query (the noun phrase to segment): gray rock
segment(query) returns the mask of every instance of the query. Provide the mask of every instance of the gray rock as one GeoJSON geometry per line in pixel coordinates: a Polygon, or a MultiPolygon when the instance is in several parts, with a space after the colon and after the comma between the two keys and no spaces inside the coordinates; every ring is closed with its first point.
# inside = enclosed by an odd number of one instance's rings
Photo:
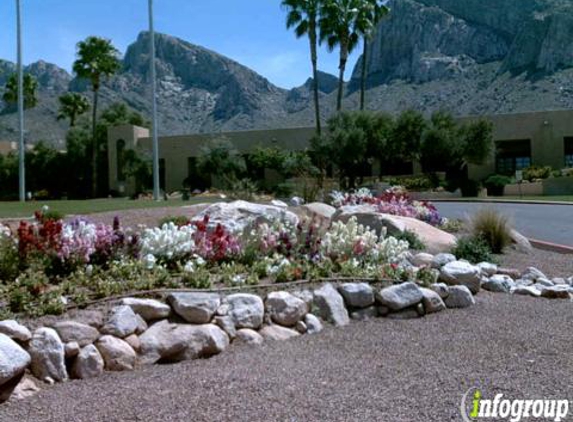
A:
{"type": "Polygon", "coordinates": [[[85,324],[73,321],[60,321],[53,325],[53,326],[63,343],[76,342],[80,347],[84,347],[95,342],[101,333],[95,328],[85,324]]]}
{"type": "Polygon", "coordinates": [[[548,299],[570,299],[571,297],[570,290],[569,286],[559,285],[561,286],[548,286],[541,292],[541,296],[548,299]]]}
{"type": "Polygon", "coordinates": [[[77,342],[73,341],[74,342],[69,342],[64,345],[65,357],[68,359],[76,357],[80,352],[81,351],[81,347],[80,346],[77,342]]]}
{"type": "Polygon", "coordinates": [[[308,306],[304,301],[287,292],[280,291],[269,293],[265,301],[265,307],[270,316],[272,321],[277,324],[288,327],[293,327],[301,320],[308,311],[308,306]]]}
{"type": "Polygon", "coordinates": [[[490,277],[496,274],[498,270],[498,266],[495,264],[486,262],[482,262],[476,265],[481,271],[485,276],[490,277]]]}
{"type": "Polygon", "coordinates": [[[144,331],[147,325],[143,319],[133,311],[131,307],[126,305],[122,305],[113,308],[109,318],[101,331],[104,334],[112,335],[116,337],[123,338],[135,333],[144,331]]]}
{"type": "Polygon", "coordinates": [[[423,296],[423,300],[422,301],[426,314],[430,314],[439,312],[445,310],[446,306],[443,300],[438,293],[433,290],[425,288],[421,288],[423,296]]]}
{"type": "Polygon", "coordinates": [[[554,285],[569,285],[569,283],[563,278],[554,278],[550,281],[552,281],[554,285]]]}
{"type": "Polygon", "coordinates": [[[346,283],[339,286],[339,291],[343,297],[347,306],[353,308],[366,308],[372,306],[375,301],[373,288],[368,283],[346,283]]]}
{"type": "Polygon", "coordinates": [[[323,325],[319,318],[314,315],[309,313],[305,317],[305,321],[304,319],[305,324],[307,327],[307,334],[316,334],[322,331],[323,329],[323,325]]]}
{"type": "Polygon", "coordinates": [[[438,294],[442,299],[446,299],[449,294],[449,286],[444,283],[435,283],[429,286],[429,288],[438,294]]]}
{"type": "Polygon", "coordinates": [[[542,277],[541,277],[537,279],[535,284],[546,286],[548,287],[553,286],[554,286],[554,283],[550,280],[546,278],[542,277]]]}
{"type": "Polygon", "coordinates": [[[14,320],[6,320],[0,322],[0,334],[4,334],[14,340],[21,342],[28,342],[31,338],[31,332],[24,326],[20,324],[14,320]]]}
{"type": "Polygon", "coordinates": [[[521,286],[531,286],[535,283],[531,280],[518,279],[515,281],[516,285],[521,286]]]}
{"type": "Polygon", "coordinates": [[[482,283],[482,288],[486,290],[491,292],[504,293],[510,293],[512,289],[516,286],[515,282],[510,277],[506,275],[496,274],[488,279],[482,283]]]}
{"type": "Polygon", "coordinates": [[[132,347],[125,341],[109,335],[104,335],[96,342],[96,346],[104,360],[106,369],[110,371],[126,371],[133,370],[136,362],[136,354],[132,347]]]}
{"type": "Polygon", "coordinates": [[[65,350],[64,346],[55,330],[51,328],[38,328],[33,334],[29,344],[28,351],[31,357],[31,370],[35,377],[43,381],[49,378],[55,381],[64,381],[69,377],[65,365],[65,350]]]}
{"type": "Polygon", "coordinates": [[[530,280],[534,282],[535,282],[539,279],[547,279],[547,278],[543,272],[534,267],[530,267],[527,269],[522,273],[520,278],[526,280],[530,280]]]}
{"type": "Polygon", "coordinates": [[[98,350],[94,345],[90,344],[82,349],[74,362],[71,373],[73,378],[82,379],[86,379],[98,377],[103,373],[104,367],[104,361],[98,350]]]}
{"type": "Polygon", "coordinates": [[[290,339],[296,337],[300,336],[300,333],[292,329],[288,328],[278,325],[268,325],[263,327],[260,331],[260,333],[264,339],[276,341],[282,341],[290,339]]]}
{"type": "Polygon", "coordinates": [[[440,280],[451,286],[460,285],[466,286],[473,294],[477,294],[480,290],[481,286],[481,272],[479,268],[464,261],[453,261],[443,266],[440,273],[440,280]]]}
{"type": "Polygon", "coordinates": [[[440,269],[445,265],[451,262],[452,262],[456,261],[456,257],[454,255],[447,253],[441,253],[436,255],[435,255],[433,259],[431,264],[433,268],[440,269]]]}
{"type": "Polygon", "coordinates": [[[234,323],[233,320],[230,316],[216,316],[214,319],[214,323],[222,329],[228,335],[230,339],[234,339],[236,336],[237,331],[234,323]]]}
{"type": "Polygon", "coordinates": [[[24,377],[14,390],[9,400],[16,400],[14,401],[24,400],[29,398],[37,394],[40,390],[40,389],[32,378],[24,377]]]}
{"type": "Polygon", "coordinates": [[[408,308],[395,312],[391,312],[386,315],[386,318],[398,320],[416,319],[421,317],[421,316],[417,309],[413,308],[408,308]]]}
{"type": "Polygon", "coordinates": [[[221,300],[219,295],[215,293],[196,293],[171,293],[167,299],[174,311],[186,321],[193,324],[204,324],[209,323],[217,310],[221,304],[221,300]]]}
{"type": "Polygon", "coordinates": [[[264,314],[264,305],[262,300],[259,296],[250,294],[239,293],[227,296],[227,301],[229,305],[229,314],[237,328],[246,328],[257,329],[262,325],[264,314]]]}
{"type": "Polygon", "coordinates": [[[512,293],[517,295],[521,295],[535,297],[539,297],[541,296],[541,292],[534,287],[530,286],[521,285],[517,285],[513,290],[512,288],[512,293]]]}
{"type": "Polygon", "coordinates": [[[302,321],[298,321],[295,327],[295,330],[301,334],[305,334],[307,332],[307,328],[306,324],[302,321]]]}
{"type": "Polygon", "coordinates": [[[228,203],[214,203],[194,217],[201,221],[205,216],[209,216],[209,227],[214,229],[219,224],[228,229],[231,233],[240,234],[257,224],[265,222],[272,224],[276,222],[283,222],[295,226],[299,223],[299,219],[296,214],[281,207],[269,205],[257,204],[240,200],[228,203]]]}
{"type": "Polygon", "coordinates": [[[356,310],[350,313],[350,318],[356,320],[360,320],[358,321],[374,318],[378,316],[378,311],[376,307],[374,306],[369,306],[371,307],[356,310]]]}
{"type": "Polygon", "coordinates": [[[121,302],[122,305],[129,306],[134,312],[142,317],[145,321],[150,321],[167,318],[171,315],[171,309],[169,305],[156,300],[150,299],[128,298],[124,298],[121,302]]]}
{"type": "Polygon", "coordinates": [[[229,313],[230,307],[228,303],[226,303],[226,299],[223,299],[221,305],[217,308],[216,315],[219,316],[227,316],[229,313]]]}
{"type": "Polygon", "coordinates": [[[176,362],[191,359],[209,357],[222,351],[229,345],[229,338],[220,328],[213,324],[197,325],[176,324],[163,320],[152,326],[140,336],[141,348],[139,358],[139,364],[151,364],[161,361],[176,362]]]}
{"type": "Polygon", "coordinates": [[[345,307],[343,298],[333,286],[329,282],[318,289],[314,290],[314,306],[316,307],[318,315],[324,320],[329,322],[337,326],[343,326],[349,324],[350,321],[347,309],[345,307]]]}
{"type": "Polygon", "coordinates": [[[419,253],[415,255],[414,255],[411,260],[412,264],[417,267],[428,266],[432,266],[432,263],[435,257],[431,254],[425,253],[419,253]]]}
{"type": "Polygon", "coordinates": [[[309,310],[312,305],[314,300],[313,292],[309,290],[299,290],[297,291],[291,292],[294,296],[302,300],[306,303],[309,308],[309,310]]]}
{"type": "Polygon", "coordinates": [[[466,286],[462,285],[457,285],[455,286],[451,286],[449,290],[449,294],[445,301],[447,308],[466,308],[471,306],[475,304],[475,300],[470,290],[466,286]]]}
{"type": "Polygon", "coordinates": [[[102,327],[104,323],[104,312],[97,310],[83,309],[81,310],[73,310],[69,312],[67,316],[72,320],[91,326],[98,329],[102,327]]]}
{"type": "Polygon", "coordinates": [[[523,253],[530,253],[533,251],[533,247],[528,239],[520,233],[514,229],[510,229],[510,236],[515,248],[519,251],[523,253]]]}
{"type": "Polygon", "coordinates": [[[236,342],[248,344],[253,345],[261,345],[264,341],[263,337],[256,331],[251,329],[238,329],[236,337],[236,342]]]}
{"type": "Polygon", "coordinates": [[[310,213],[318,216],[325,219],[331,219],[335,213],[336,209],[330,205],[318,202],[314,202],[302,206],[310,213]]]}
{"type": "Polygon", "coordinates": [[[387,307],[393,311],[398,311],[420,303],[423,298],[423,294],[419,286],[412,282],[406,282],[381,289],[376,295],[377,301],[382,305],[387,307]]]}
{"type": "Polygon", "coordinates": [[[134,334],[132,334],[124,339],[125,342],[137,353],[140,351],[141,347],[141,343],[138,335],[134,334]]]}
{"type": "Polygon", "coordinates": [[[31,362],[31,356],[13,340],[5,334],[0,333],[0,403],[8,399],[19,382],[26,369],[31,362]]]}

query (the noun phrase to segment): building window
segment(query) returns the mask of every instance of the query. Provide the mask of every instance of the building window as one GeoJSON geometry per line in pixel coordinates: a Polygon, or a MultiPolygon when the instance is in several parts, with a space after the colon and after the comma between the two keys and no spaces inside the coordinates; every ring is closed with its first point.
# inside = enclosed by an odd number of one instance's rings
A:
{"type": "Polygon", "coordinates": [[[532,162],[531,157],[531,144],[530,140],[519,140],[515,141],[500,141],[496,142],[496,172],[499,174],[512,175],[517,171],[531,166],[532,162]]]}
{"type": "Polygon", "coordinates": [[[573,137],[567,137],[565,138],[564,139],[564,149],[565,163],[565,167],[573,167],[573,137]]]}
{"type": "Polygon", "coordinates": [[[125,152],[126,142],[121,139],[116,142],[116,163],[117,179],[120,183],[125,181],[125,152]]]}
{"type": "Polygon", "coordinates": [[[159,170],[160,188],[165,191],[166,185],[166,170],[165,159],[159,159],[159,170]]]}

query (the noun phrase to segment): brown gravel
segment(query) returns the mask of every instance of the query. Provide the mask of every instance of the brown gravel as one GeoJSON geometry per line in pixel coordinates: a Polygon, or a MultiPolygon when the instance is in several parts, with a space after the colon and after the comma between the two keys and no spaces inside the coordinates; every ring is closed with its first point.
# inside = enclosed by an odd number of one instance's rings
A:
{"type": "Polygon", "coordinates": [[[569,254],[562,254],[533,248],[533,252],[526,254],[514,250],[508,249],[505,254],[499,257],[500,265],[507,268],[514,268],[523,271],[529,267],[533,266],[540,270],[550,278],[557,277],[562,277],[567,278],[573,276],[573,255],[569,254]]]}
{"type": "Polygon", "coordinates": [[[267,343],[260,348],[236,347],[210,360],[188,362],[176,365],[151,367],[128,373],[109,373],[97,379],[71,382],[48,388],[29,400],[0,407],[0,422],[64,421],[77,422],[154,421],[315,422],[383,421],[426,422],[461,421],[458,409],[462,394],[472,387],[480,387],[487,398],[501,393],[510,398],[548,398],[573,399],[573,357],[571,345],[572,302],[557,301],[481,293],[477,299],[479,304],[469,309],[444,312],[421,319],[401,321],[382,319],[354,323],[344,328],[330,328],[317,336],[306,336],[282,343],[267,343]]]}

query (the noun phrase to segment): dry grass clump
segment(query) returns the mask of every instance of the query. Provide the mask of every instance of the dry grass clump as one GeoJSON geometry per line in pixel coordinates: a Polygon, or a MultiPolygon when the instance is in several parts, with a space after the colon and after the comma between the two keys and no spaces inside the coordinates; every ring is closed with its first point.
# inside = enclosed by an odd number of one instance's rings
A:
{"type": "Polygon", "coordinates": [[[478,211],[471,220],[471,228],[473,236],[484,240],[489,246],[492,252],[496,254],[502,253],[504,248],[511,244],[511,229],[508,217],[493,209],[489,208],[485,208],[478,211]]]}

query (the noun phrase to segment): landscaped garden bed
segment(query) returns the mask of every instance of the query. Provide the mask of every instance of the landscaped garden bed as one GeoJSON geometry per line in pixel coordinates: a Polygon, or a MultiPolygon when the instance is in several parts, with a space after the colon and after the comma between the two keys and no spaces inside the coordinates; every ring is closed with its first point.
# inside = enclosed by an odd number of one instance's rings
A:
{"type": "Polygon", "coordinates": [[[492,213],[470,227],[443,219],[430,203],[411,200],[403,190],[392,189],[377,197],[364,189],[353,193],[334,193],[332,205],[320,203],[291,207],[277,201],[270,205],[241,201],[217,203],[197,208],[195,216],[166,219],[158,227],[122,227],[118,218],[112,224],[94,223],[80,217],[64,221],[47,211],[37,213],[34,221],[22,221],[16,231],[4,227],[0,236],[0,267],[2,314],[0,325],[0,349],[11,360],[0,362],[4,375],[0,380],[0,389],[6,399],[27,369],[41,381],[55,382],[73,378],[91,378],[107,371],[130,370],[139,365],[207,357],[224,351],[233,341],[254,344],[320,332],[325,321],[341,327],[353,320],[381,316],[392,318],[415,318],[444,310],[471,306],[480,290],[554,299],[570,299],[573,280],[567,273],[551,279],[536,268],[505,269],[491,261],[501,258],[491,253],[507,250],[508,235],[505,221],[492,213]],[[462,232],[460,240],[442,229],[462,232]],[[482,237],[469,234],[479,228],[482,237]]]}

